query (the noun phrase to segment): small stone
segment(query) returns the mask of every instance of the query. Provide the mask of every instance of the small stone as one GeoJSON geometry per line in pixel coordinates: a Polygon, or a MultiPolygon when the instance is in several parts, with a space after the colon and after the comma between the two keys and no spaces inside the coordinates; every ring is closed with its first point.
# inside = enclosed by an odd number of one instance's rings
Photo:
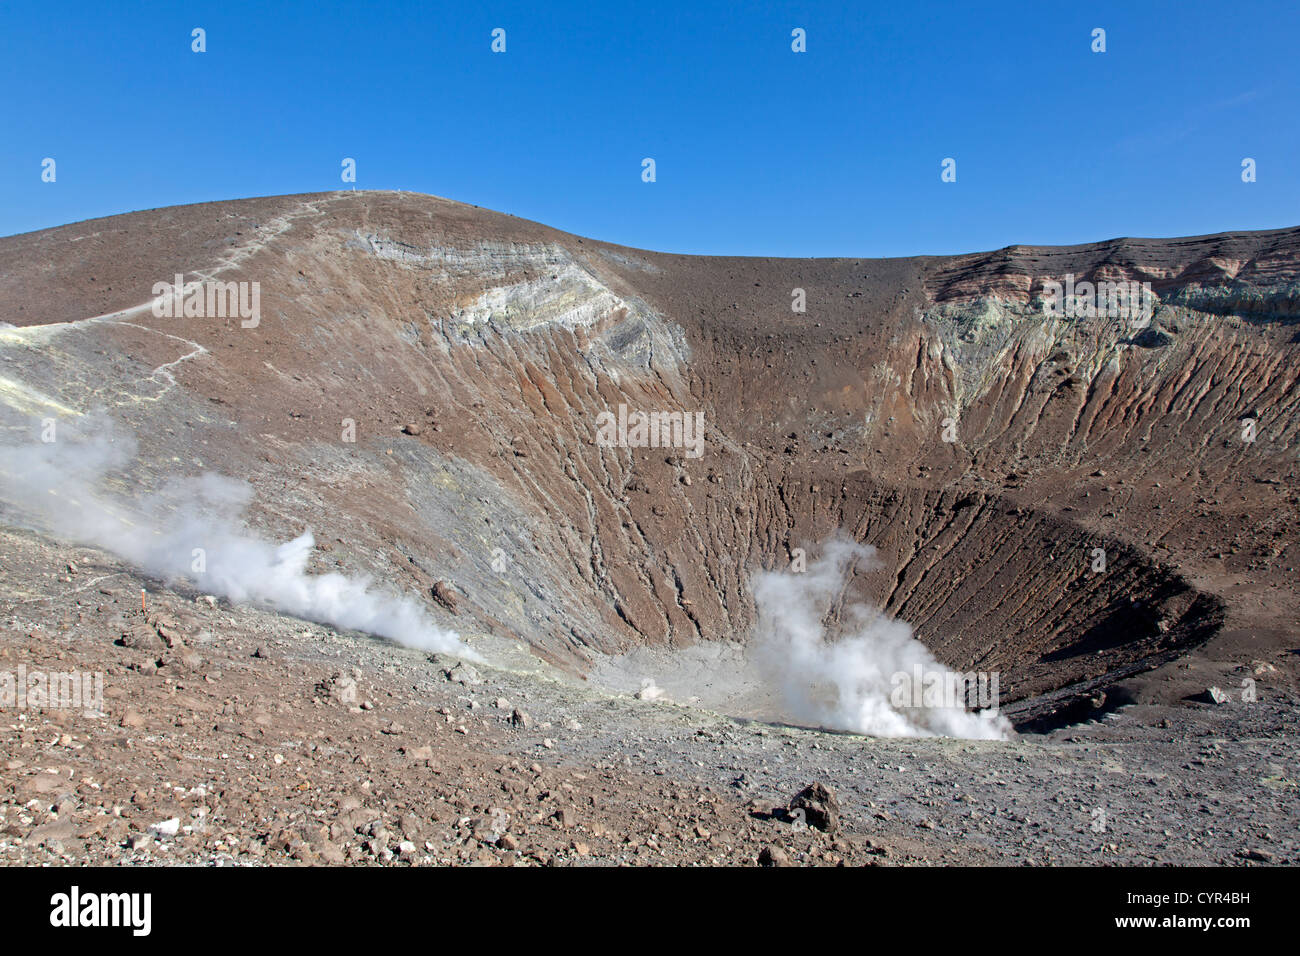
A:
{"type": "Polygon", "coordinates": [[[174,837],[179,832],[180,824],[179,818],[170,818],[170,819],[151,824],[148,828],[148,832],[152,835],[160,839],[174,837]]]}
{"type": "Polygon", "coordinates": [[[118,641],[121,646],[134,649],[151,649],[157,647],[158,637],[157,631],[150,627],[142,621],[136,619],[122,633],[118,641]]]}
{"type": "Polygon", "coordinates": [[[838,827],[839,808],[838,803],[832,791],[821,782],[814,782],[799,792],[789,803],[789,811],[802,810],[805,822],[810,826],[828,833],[833,833],[838,827]]]}
{"type": "Polygon", "coordinates": [[[446,581],[438,580],[431,589],[431,595],[434,600],[445,609],[454,614],[458,614],[458,603],[459,597],[454,589],[446,581]]]}
{"type": "Polygon", "coordinates": [[[321,846],[319,853],[321,860],[328,865],[340,865],[344,864],[346,859],[343,850],[334,844],[328,842],[321,846]]]}
{"type": "Polygon", "coordinates": [[[482,684],[483,680],[474,668],[463,663],[459,663],[445,672],[445,676],[448,681],[458,683],[464,686],[474,686],[482,684]]]}
{"type": "Polygon", "coordinates": [[[55,820],[37,827],[28,834],[25,842],[34,845],[44,844],[52,846],[70,840],[76,836],[76,830],[71,820],[55,820]]]}
{"type": "Polygon", "coordinates": [[[355,678],[337,672],[333,677],[318,684],[316,689],[318,695],[344,705],[356,705],[358,698],[358,691],[357,682],[355,678]]]}
{"type": "Polygon", "coordinates": [[[791,865],[788,855],[780,847],[772,846],[765,846],[761,851],[758,858],[758,865],[766,867],[786,867],[791,865]]]}

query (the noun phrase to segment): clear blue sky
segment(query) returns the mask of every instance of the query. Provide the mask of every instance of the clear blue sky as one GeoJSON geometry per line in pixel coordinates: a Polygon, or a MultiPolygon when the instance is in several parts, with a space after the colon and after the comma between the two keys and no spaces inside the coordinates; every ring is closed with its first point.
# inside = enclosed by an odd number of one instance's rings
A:
{"type": "Polygon", "coordinates": [[[105,215],[182,203],[340,188],[340,160],[357,159],[357,188],[401,188],[474,203],[600,239],[667,251],[714,254],[882,256],[975,251],[1019,243],[1073,243],[1125,235],[1166,236],[1300,225],[1300,3],[1230,0],[949,3],[940,2],[739,4],[723,3],[290,3],[222,1],[210,3],[5,3],[1,9],[0,235],[105,215]],[[207,30],[207,53],[190,52],[193,27],[207,30]],[[957,159],[957,183],[940,182],[940,162],[957,159]],[[1241,182],[1242,158],[1256,159],[1258,182],[1241,182]],[[789,48],[794,27],[807,30],[807,53],[789,48]],[[1106,29],[1107,53],[1090,51],[1094,27],[1106,29]],[[642,158],[657,162],[657,183],[641,182],[642,158]],[[506,53],[489,50],[494,27],[506,29],[506,53]],[[57,160],[57,182],[40,181],[45,156],[57,160]]]}

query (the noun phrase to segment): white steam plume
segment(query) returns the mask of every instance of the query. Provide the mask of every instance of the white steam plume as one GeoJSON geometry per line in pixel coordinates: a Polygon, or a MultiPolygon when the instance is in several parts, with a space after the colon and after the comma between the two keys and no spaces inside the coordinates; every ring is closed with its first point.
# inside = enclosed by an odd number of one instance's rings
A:
{"type": "Polygon", "coordinates": [[[829,639],[822,621],[834,600],[845,590],[853,563],[876,567],[875,550],[839,535],[824,544],[821,558],[810,562],[805,572],[765,571],[756,574],[751,585],[758,610],[753,656],[765,678],[780,689],[793,718],[831,728],[880,737],[947,736],[976,739],[1006,739],[1012,728],[1004,716],[969,712],[962,701],[955,706],[945,706],[952,698],[925,696],[925,685],[932,688],[954,677],[912,633],[909,626],[863,604],[848,604],[843,612],[844,634],[837,640],[829,639]]]}
{"type": "Polygon", "coordinates": [[[79,439],[65,422],[59,424],[57,441],[42,443],[39,428],[20,429],[24,441],[0,443],[0,498],[7,518],[78,543],[99,547],[116,554],[143,571],[168,581],[189,578],[206,593],[220,595],[236,603],[262,606],[316,622],[367,632],[405,645],[478,659],[454,633],[438,628],[418,602],[373,588],[370,580],[333,573],[314,575],[305,572],[315,542],[310,530],[279,546],[243,530],[243,514],[253,494],[250,485],[209,472],[198,478],[172,480],[156,491],[133,496],[109,491],[123,482],[112,474],[134,458],[135,442],[131,437],[114,438],[112,423],[100,420],[87,438],[79,439]],[[197,570],[195,549],[202,549],[202,570],[197,570]]]}

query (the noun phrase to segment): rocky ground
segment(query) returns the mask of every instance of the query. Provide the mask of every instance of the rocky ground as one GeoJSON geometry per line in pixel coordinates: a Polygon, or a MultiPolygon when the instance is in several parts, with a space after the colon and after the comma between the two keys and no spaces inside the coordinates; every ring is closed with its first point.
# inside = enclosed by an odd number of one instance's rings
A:
{"type": "Polygon", "coordinates": [[[1282,863],[1296,860],[1296,621],[1300,619],[1300,229],[1003,249],[956,256],[874,260],[695,257],[623,248],[434,196],[350,190],[146,210],[0,240],[0,677],[40,668],[103,673],[103,713],[5,706],[0,860],[12,862],[782,863],[1282,863]],[[730,660],[760,632],[754,573],[794,570],[841,535],[876,553],[829,602],[821,629],[841,637],[863,605],[907,626],[946,668],[1000,675],[1002,709],[1026,732],[1009,742],[874,739],[785,725],[769,709],[738,707],[730,660]],[[1066,317],[1046,308],[1045,289],[1064,278],[1148,284],[1158,304],[1138,324],[1107,306],[1066,317]],[[701,423],[695,439],[601,441],[602,423],[619,409],[701,423]],[[342,627],[440,649],[458,632],[483,661],[440,660],[342,627]],[[174,312],[156,294],[178,275],[207,289],[174,312]],[[377,580],[403,601],[370,604],[346,581],[377,580]],[[245,606],[249,598],[341,629],[245,606]],[[659,677],[668,696],[636,695],[642,679],[659,677]]]}
{"type": "Polygon", "coordinates": [[[612,693],[541,662],[517,647],[484,639],[475,646],[495,664],[462,662],[144,581],[115,559],[92,549],[66,547],[26,532],[0,531],[0,670],[103,672],[103,712],[8,708],[0,718],[4,762],[0,795],[0,859],[3,863],[521,865],[878,865],[1091,863],[1248,865],[1297,862],[1296,696],[1269,683],[1275,665],[1260,662],[1257,700],[1156,706],[1122,708],[1099,721],[1001,743],[932,739],[880,740],[742,720],[680,704],[612,693]],[[794,810],[791,798],[813,782],[830,790],[794,810]]]}

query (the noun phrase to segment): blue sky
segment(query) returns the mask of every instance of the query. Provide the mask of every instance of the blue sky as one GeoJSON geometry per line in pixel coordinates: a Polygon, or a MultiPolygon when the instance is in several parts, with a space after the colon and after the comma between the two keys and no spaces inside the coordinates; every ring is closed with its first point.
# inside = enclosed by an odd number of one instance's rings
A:
{"type": "Polygon", "coordinates": [[[341,188],[340,160],[357,159],[357,188],[401,188],[476,203],[595,238],[682,253],[809,256],[879,256],[967,252],[1020,243],[1067,244],[1122,236],[1169,236],[1300,225],[1300,72],[1295,69],[1300,3],[1205,0],[1098,2],[755,4],[706,3],[252,3],[5,3],[2,14],[6,53],[0,60],[0,235],[122,212],[183,203],[341,188]],[[940,182],[941,160],[957,159],[957,182],[940,182]],[[207,53],[191,52],[192,28],[206,29],[207,53]],[[807,53],[791,52],[793,28],[807,30],[807,53]],[[506,29],[506,53],[491,53],[491,30],[506,29]],[[1257,160],[1257,182],[1240,181],[1244,157],[1257,160]],[[641,182],[644,157],[656,159],[657,182],[641,182]],[[40,181],[45,156],[57,161],[55,183],[40,181]],[[1106,29],[1106,53],[1090,51],[1096,27],[1106,29]]]}

